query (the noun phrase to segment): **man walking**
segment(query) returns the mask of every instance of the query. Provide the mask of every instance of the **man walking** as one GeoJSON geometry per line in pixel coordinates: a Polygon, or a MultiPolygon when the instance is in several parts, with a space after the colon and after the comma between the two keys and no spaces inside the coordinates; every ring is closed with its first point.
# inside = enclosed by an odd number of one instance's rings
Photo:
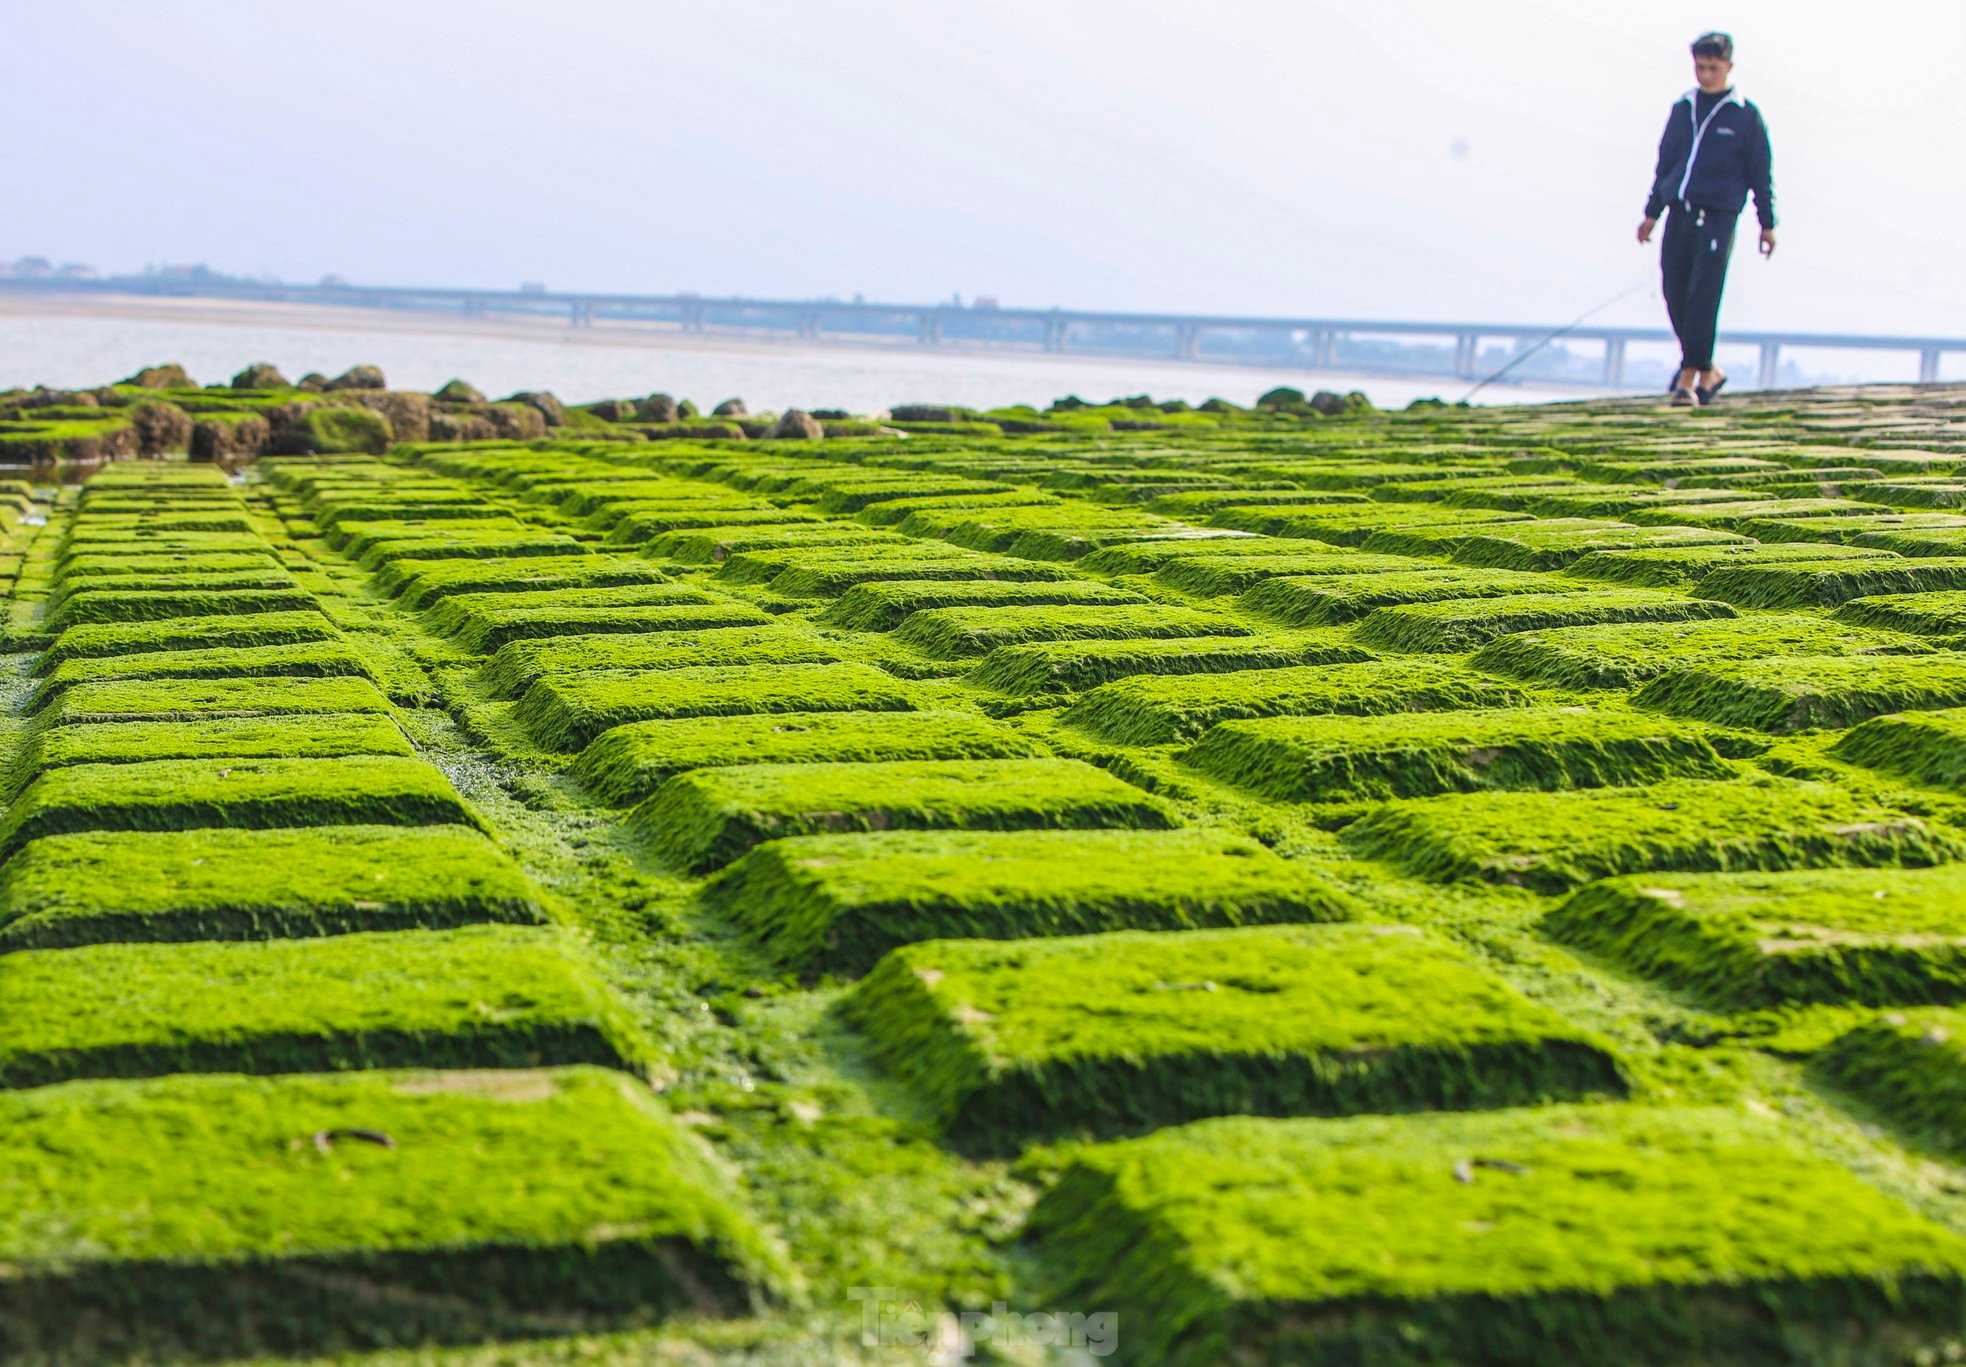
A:
{"type": "Polygon", "coordinates": [[[1713,363],[1717,319],[1738,217],[1751,190],[1760,227],[1759,248],[1762,257],[1772,256],[1776,242],[1770,142],[1758,108],[1741,97],[1731,84],[1733,42],[1727,33],[1708,32],[1691,44],[1697,86],[1674,105],[1659,146],[1655,177],[1637,235],[1640,245],[1650,241],[1662,212],[1669,211],[1661,252],[1664,293],[1671,322],[1682,349],[1680,369],[1670,392],[1674,406],[1697,406],[1709,402],[1728,379],[1713,363]]]}

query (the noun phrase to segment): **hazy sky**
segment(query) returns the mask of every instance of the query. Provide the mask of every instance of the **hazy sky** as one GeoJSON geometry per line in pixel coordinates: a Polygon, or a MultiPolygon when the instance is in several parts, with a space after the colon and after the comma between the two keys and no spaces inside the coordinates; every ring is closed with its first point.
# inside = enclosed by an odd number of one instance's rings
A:
{"type": "MultiPolygon", "coordinates": [[[[8,170],[0,198],[0,260],[31,252],[122,271],[165,260],[308,281],[333,270],[361,282],[515,286],[925,300],[990,293],[1005,304],[1281,314],[1562,321],[1655,272],[1655,252],[1632,242],[1667,107],[1691,82],[1688,41],[1713,25],[1736,34],[1739,84],[1770,122],[1784,237],[1773,264],[1737,250],[1726,318],[1739,326],[1966,334],[1966,176],[1958,169],[1966,138],[1966,6],[1951,0],[1832,5],[1815,0],[1377,0],[555,0],[347,0],[307,6],[231,0],[10,0],[0,54],[0,116],[8,170]]],[[[1661,322],[1650,287],[1602,318],[1661,322]]]]}

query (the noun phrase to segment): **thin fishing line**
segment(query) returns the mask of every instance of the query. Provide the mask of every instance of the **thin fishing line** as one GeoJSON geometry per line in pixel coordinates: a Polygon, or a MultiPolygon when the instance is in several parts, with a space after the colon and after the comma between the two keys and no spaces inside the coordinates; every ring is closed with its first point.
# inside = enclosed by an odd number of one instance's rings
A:
{"type": "Polygon", "coordinates": [[[1517,354],[1501,367],[1473,386],[1458,402],[1465,404],[1476,394],[1551,343],[1567,335],[1592,317],[1639,290],[1648,287],[1651,282],[1649,277],[1630,286],[1597,304],[1567,324],[1549,333],[1529,348],[1517,354]]]}

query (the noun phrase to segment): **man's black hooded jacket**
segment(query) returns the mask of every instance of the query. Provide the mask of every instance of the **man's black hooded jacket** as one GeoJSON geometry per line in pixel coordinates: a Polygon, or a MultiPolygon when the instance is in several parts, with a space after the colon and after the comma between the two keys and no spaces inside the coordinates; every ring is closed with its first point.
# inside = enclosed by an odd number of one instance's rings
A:
{"type": "Polygon", "coordinates": [[[1776,227],[1769,137],[1758,108],[1731,89],[1715,102],[1697,90],[1689,91],[1673,107],[1660,143],[1655,178],[1644,215],[1655,220],[1668,204],[1681,203],[1729,216],[1738,215],[1752,191],[1761,228],[1776,227]]]}

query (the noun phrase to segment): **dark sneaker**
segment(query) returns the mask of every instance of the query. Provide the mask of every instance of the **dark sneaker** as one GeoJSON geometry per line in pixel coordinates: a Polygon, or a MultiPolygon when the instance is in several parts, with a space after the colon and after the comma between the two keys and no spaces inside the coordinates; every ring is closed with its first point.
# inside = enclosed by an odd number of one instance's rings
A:
{"type": "Polygon", "coordinates": [[[1722,373],[1719,379],[1711,387],[1696,387],[1694,391],[1702,406],[1712,403],[1715,397],[1726,384],[1728,379],[1726,374],[1722,373]]]}

